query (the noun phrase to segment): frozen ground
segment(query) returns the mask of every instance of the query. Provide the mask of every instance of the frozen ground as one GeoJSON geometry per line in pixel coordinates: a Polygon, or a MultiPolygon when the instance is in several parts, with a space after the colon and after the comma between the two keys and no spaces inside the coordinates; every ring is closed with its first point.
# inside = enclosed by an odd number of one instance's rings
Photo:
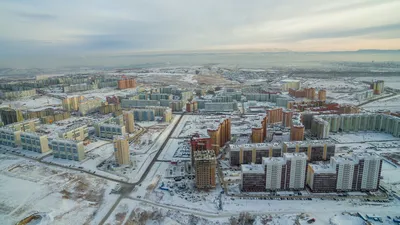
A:
{"type": "Polygon", "coordinates": [[[62,225],[77,224],[96,224],[97,216],[107,211],[117,196],[107,194],[116,183],[92,177],[87,175],[47,166],[16,157],[0,154],[1,163],[0,170],[0,218],[1,224],[13,224],[35,212],[40,212],[46,216],[46,221],[42,221],[42,225],[58,224],[62,225]]]}
{"type": "Polygon", "coordinates": [[[349,143],[354,142],[352,143],[361,142],[384,141],[391,141],[395,140],[396,141],[400,140],[399,138],[394,137],[390,134],[383,133],[377,132],[356,132],[352,133],[339,133],[333,134],[335,133],[330,133],[329,138],[337,142],[338,143],[349,143]]]}
{"type": "Polygon", "coordinates": [[[30,96],[32,97],[28,97],[14,101],[16,100],[10,101],[3,101],[1,105],[0,106],[11,106],[12,108],[27,109],[31,109],[42,108],[46,106],[52,107],[55,106],[60,106],[62,102],[61,101],[61,100],[56,98],[45,96],[30,96]]]}
{"type": "Polygon", "coordinates": [[[370,111],[385,110],[389,110],[393,112],[398,111],[400,111],[400,97],[399,95],[395,95],[397,96],[387,98],[380,100],[372,102],[368,104],[361,106],[365,109],[370,111]]]}

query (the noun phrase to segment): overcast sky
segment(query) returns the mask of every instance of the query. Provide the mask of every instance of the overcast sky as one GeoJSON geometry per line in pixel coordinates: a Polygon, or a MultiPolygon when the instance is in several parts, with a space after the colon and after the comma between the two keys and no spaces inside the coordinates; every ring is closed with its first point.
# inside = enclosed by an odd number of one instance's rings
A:
{"type": "Polygon", "coordinates": [[[154,51],[245,50],[285,49],[300,51],[352,50],[363,49],[400,49],[400,0],[238,0],[113,0],[0,0],[0,56],[6,56],[68,54],[113,54],[154,51]]]}

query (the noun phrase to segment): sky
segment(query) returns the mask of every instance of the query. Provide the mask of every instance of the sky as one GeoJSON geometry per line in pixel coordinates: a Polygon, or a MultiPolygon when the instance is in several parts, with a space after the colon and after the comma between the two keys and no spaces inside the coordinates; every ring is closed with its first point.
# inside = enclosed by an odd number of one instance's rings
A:
{"type": "Polygon", "coordinates": [[[279,51],[283,50],[302,51],[328,51],[370,49],[400,49],[400,0],[252,0],[248,1],[238,0],[123,0],[70,0],[66,1],[56,0],[0,0],[0,58],[15,59],[19,57],[51,57],[55,55],[78,55],[82,57],[89,55],[115,55],[136,53],[206,51],[279,51]]]}

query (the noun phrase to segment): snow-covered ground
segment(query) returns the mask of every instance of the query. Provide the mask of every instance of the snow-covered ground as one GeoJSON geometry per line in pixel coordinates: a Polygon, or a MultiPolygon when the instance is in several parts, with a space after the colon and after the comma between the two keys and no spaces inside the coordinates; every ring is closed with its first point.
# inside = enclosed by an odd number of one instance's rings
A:
{"type": "Polygon", "coordinates": [[[396,89],[400,89],[400,77],[398,76],[386,76],[388,77],[382,76],[378,76],[376,77],[365,77],[357,78],[357,80],[362,81],[366,81],[370,82],[373,80],[384,80],[384,84],[387,88],[388,87],[396,89]]]}
{"type": "Polygon", "coordinates": [[[46,96],[32,96],[14,101],[16,100],[10,101],[3,101],[1,105],[0,104],[1,107],[6,106],[11,106],[12,108],[25,109],[31,109],[44,108],[45,106],[52,107],[57,106],[61,106],[62,101],[60,99],[46,96]]]}
{"type": "Polygon", "coordinates": [[[396,96],[383,99],[382,100],[378,100],[362,106],[365,109],[370,111],[385,110],[389,110],[393,112],[398,111],[400,111],[400,96],[398,95],[396,95],[396,96]]]}
{"type": "Polygon", "coordinates": [[[41,221],[43,225],[58,224],[82,224],[86,222],[89,224],[96,224],[96,217],[106,212],[118,196],[109,195],[110,190],[115,186],[115,183],[92,177],[88,175],[48,166],[27,160],[12,156],[0,154],[0,159],[1,163],[0,170],[0,218],[1,224],[13,224],[35,212],[39,212],[46,215],[46,221],[41,221]]]}
{"type": "Polygon", "coordinates": [[[158,160],[186,160],[190,158],[190,147],[189,140],[187,139],[175,139],[171,138],[166,145],[159,157],[158,160]]]}

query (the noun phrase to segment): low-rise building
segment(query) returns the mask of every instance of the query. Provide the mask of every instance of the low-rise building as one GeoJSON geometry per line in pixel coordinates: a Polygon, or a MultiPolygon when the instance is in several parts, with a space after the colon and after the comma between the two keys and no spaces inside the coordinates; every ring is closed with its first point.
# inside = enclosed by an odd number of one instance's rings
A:
{"type": "Polygon", "coordinates": [[[84,146],[82,141],[78,142],[78,141],[62,139],[53,139],[52,141],[51,139],[49,146],[52,150],[54,158],[69,159],[67,160],[82,161],[85,157],[85,151],[84,146]]]}
{"type": "Polygon", "coordinates": [[[16,147],[20,145],[21,143],[21,139],[20,137],[21,131],[17,131],[9,128],[3,127],[1,128],[0,129],[0,144],[3,145],[12,147],[16,147]]]}
{"type": "Polygon", "coordinates": [[[116,124],[106,124],[104,123],[99,125],[99,131],[98,136],[102,138],[111,139],[113,139],[113,136],[125,135],[126,133],[125,126],[116,124]]]}
{"type": "Polygon", "coordinates": [[[89,133],[87,125],[82,125],[76,124],[78,125],[73,125],[73,126],[66,129],[61,130],[58,134],[59,138],[66,139],[74,140],[78,141],[82,141],[86,139],[89,135],[89,133]]]}
{"type": "Polygon", "coordinates": [[[101,106],[101,102],[102,102],[100,98],[93,98],[89,99],[85,99],[85,100],[80,102],[79,105],[79,114],[82,116],[84,116],[90,113],[94,112],[99,111],[99,110],[101,106]]]}
{"type": "Polygon", "coordinates": [[[49,151],[49,147],[47,135],[43,135],[35,133],[23,132],[22,131],[20,136],[21,138],[21,145],[23,150],[33,151],[39,153],[44,153],[49,151]]]}

